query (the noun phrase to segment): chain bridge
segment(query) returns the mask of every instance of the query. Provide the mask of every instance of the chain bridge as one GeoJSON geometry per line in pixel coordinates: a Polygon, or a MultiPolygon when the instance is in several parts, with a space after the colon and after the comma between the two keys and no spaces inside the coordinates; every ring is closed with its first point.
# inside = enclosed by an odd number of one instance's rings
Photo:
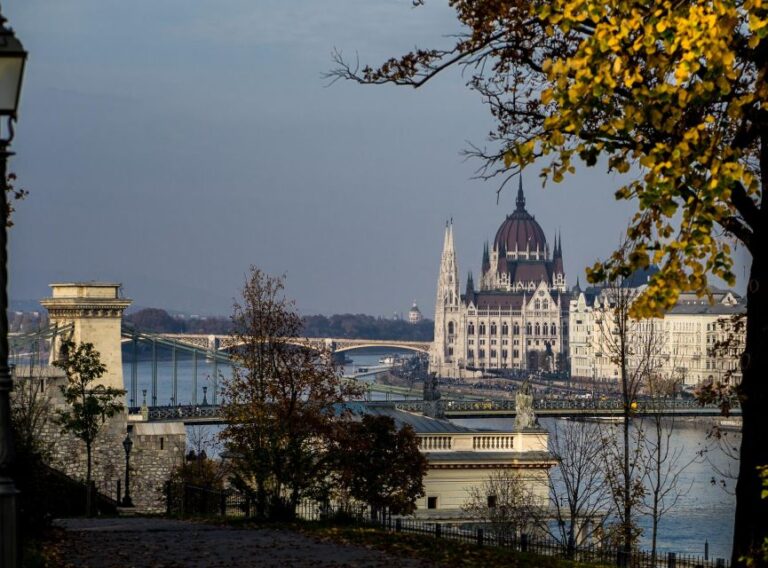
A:
{"type": "MultiPolygon", "coordinates": [[[[219,397],[221,379],[231,375],[234,362],[230,354],[238,345],[227,336],[179,334],[155,334],[140,330],[122,322],[122,312],[131,302],[114,295],[118,285],[101,283],[55,284],[53,297],[40,302],[49,310],[51,325],[43,330],[10,335],[11,363],[15,364],[17,377],[51,377],[61,372],[49,365],[59,353],[61,340],[95,343],[108,369],[104,382],[126,390],[126,402],[132,413],[141,413],[146,421],[182,421],[186,423],[217,423],[222,421],[219,397]]],[[[404,411],[423,412],[429,407],[448,418],[510,417],[515,415],[514,401],[509,399],[485,399],[475,396],[424,402],[422,389],[383,385],[366,381],[365,399],[373,404],[388,401],[404,411]]],[[[623,409],[619,400],[542,400],[536,401],[535,408],[539,416],[612,418],[622,415],[623,409]]],[[[426,354],[432,345],[428,342],[335,338],[298,338],[289,340],[299,346],[338,353],[365,348],[404,349],[426,354]]],[[[640,401],[633,403],[632,411],[638,415],[717,416],[721,412],[717,406],[700,406],[696,401],[675,399],[652,403],[640,401]]],[[[738,416],[741,410],[736,406],[731,412],[738,416]]]]}

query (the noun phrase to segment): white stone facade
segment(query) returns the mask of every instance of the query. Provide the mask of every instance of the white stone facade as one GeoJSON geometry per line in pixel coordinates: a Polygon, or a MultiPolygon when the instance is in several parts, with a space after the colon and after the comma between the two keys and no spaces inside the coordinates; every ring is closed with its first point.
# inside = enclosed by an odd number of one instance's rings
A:
{"type": "MultiPolygon", "coordinates": [[[[739,316],[745,313],[746,305],[738,295],[728,291],[713,290],[711,304],[708,298],[700,298],[692,294],[682,294],[676,306],[660,319],[651,319],[630,323],[630,336],[635,343],[642,342],[651,332],[659,338],[655,356],[658,372],[674,379],[685,385],[693,386],[711,380],[738,383],[740,379],[739,358],[744,342],[744,328],[737,323],[739,316]],[[729,337],[731,343],[725,348],[717,347],[729,337]]],[[[609,295],[605,291],[593,290],[579,293],[571,302],[569,311],[571,372],[572,378],[591,379],[599,381],[611,381],[619,378],[619,369],[615,363],[609,337],[612,330],[607,327],[610,317],[609,295]]],[[[638,295],[643,288],[633,289],[638,295]]]]}

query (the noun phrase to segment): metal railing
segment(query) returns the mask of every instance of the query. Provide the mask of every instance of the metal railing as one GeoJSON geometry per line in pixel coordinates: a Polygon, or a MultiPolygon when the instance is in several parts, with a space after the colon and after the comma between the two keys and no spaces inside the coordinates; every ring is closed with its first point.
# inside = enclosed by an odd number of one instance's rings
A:
{"type": "MultiPolygon", "coordinates": [[[[365,506],[335,508],[331,505],[304,500],[295,510],[295,518],[306,521],[318,521],[331,520],[342,514],[347,522],[351,521],[359,526],[374,526],[383,530],[400,533],[418,534],[423,536],[469,543],[481,546],[499,547],[522,553],[563,558],[596,565],[632,568],[728,568],[728,562],[722,558],[710,558],[706,555],[666,552],[653,555],[650,551],[634,550],[628,553],[614,546],[596,544],[569,549],[564,543],[547,536],[520,534],[512,534],[499,530],[491,524],[477,524],[471,527],[383,515],[377,519],[371,519],[365,506]]],[[[217,490],[181,484],[166,484],[167,515],[186,517],[219,518],[251,518],[255,513],[255,504],[249,496],[234,490],[217,490]]]]}

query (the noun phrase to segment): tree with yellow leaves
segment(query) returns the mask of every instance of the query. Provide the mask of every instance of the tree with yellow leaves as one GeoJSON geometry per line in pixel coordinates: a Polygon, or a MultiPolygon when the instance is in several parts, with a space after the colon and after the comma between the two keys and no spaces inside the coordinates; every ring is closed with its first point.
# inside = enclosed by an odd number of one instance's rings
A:
{"type": "Polygon", "coordinates": [[[329,75],[369,84],[392,83],[418,87],[446,69],[460,65],[469,76],[469,84],[489,105],[497,125],[491,136],[492,149],[472,151],[484,162],[483,177],[509,179],[529,165],[540,165],[543,179],[557,182],[573,171],[576,159],[594,167],[602,157],[612,173],[640,172],[615,191],[615,198],[638,203],[626,246],[588,271],[592,281],[613,281],[653,262],[662,268],[633,307],[634,316],[658,316],[674,304],[682,290],[707,295],[708,277],[715,276],[734,284],[732,244],[744,246],[753,256],[747,291],[748,319],[740,396],[744,418],[733,555],[735,564],[760,546],[768,532],[768,502],[761,500],[758,467],[768,463],[768,446],[761,441],[768,428],[768,360],[768,247],[761,246],[768,223],[768,211],[764,197],[768,174],[768,3],[761,0],[674,0],[641,2],[626,0],[450,0],[465,31],[446,49],[415,50],[376,67],[354,68],[336,53],[337,68],[329,75]]]}

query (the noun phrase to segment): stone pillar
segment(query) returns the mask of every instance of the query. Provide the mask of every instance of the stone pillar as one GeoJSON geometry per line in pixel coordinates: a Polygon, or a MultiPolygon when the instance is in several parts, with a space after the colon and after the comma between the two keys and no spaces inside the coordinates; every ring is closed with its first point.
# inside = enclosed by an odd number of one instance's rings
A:
{"type": "MultiPolygon", "coordinates": [[[[99,383],[109,387],[124,389],[121,341],[121,325],[123,312],[131,303],[130,299],[121,298],[119,294],[121,283],[82,282],[84,283],[51,283],[52,297],[41,300],[41,304],[48,310],[51,323],[60,327],[73,324],[73,329],[69,338],[77,344],[87,342],[93,344],[107,370],[99,383]]],[[[57,337],[50,356],[55,357],[59,354],[61,341],[66,338],[57,337]]]]}

